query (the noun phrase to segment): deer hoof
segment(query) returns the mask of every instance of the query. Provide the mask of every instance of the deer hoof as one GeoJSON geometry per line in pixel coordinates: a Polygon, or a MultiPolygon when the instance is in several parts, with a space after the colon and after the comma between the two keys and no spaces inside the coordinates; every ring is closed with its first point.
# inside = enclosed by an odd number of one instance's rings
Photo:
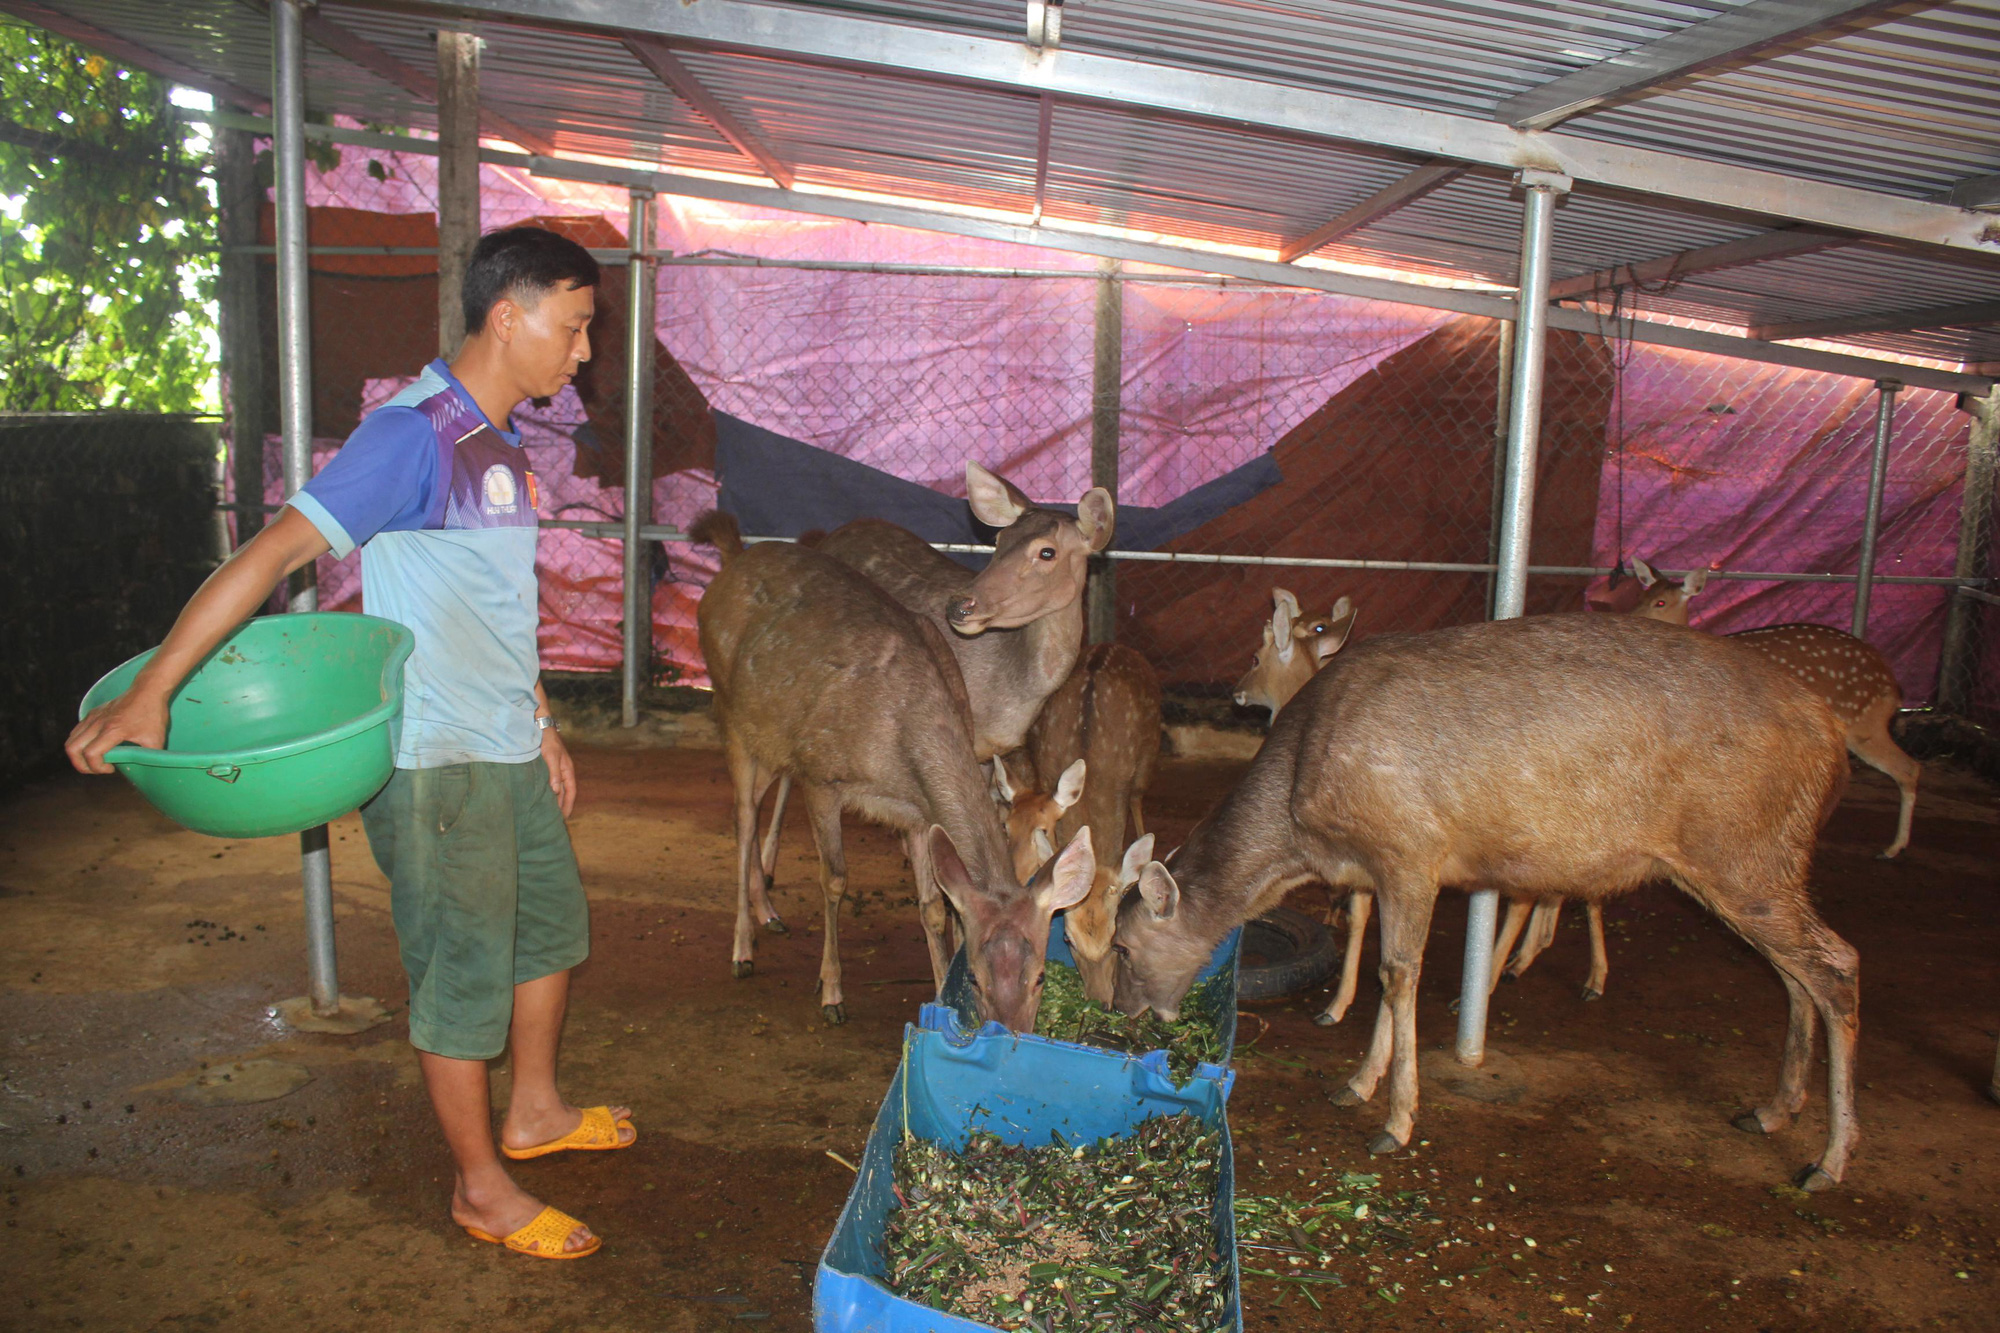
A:
{"type": "Polygon", "coordinates": [[[1590,1002],[1599,1000],[1604,996],[1601,990],[1591,987],[1585,987],[1581,992],[1581,999],[1586,1002],[1590,1002]]]}
{"type": "Polygon", "coordinates": [[[1313,1021],[1317,1026],[1328,1027],[1333,1026],[1339,1023],[1344,1015],[1335,1012],[1331,1007],[1313,1016],[1313,1021]]]}
{"type": "Polygon", "coordinates": [[[737,979],[743,979],[752,975],[754,967],[754,961],[747,959],[733,961],[732,966],[732,974],[737,979]]]}
{"type": "Polygon", "coordinates": [[[1794,1178],[1794,1187],[1807,1192],[1816,1192],[1829,1188],[1838,1183],[1835,1178],[1816,1164],[1803,1167],[1794,1178]]]}
{"type": "Polygon", "coordinates": [[[1896,859],[1902,849],[1900,848],[1890,848],[1882,851],[1876,854],[1876,860],[1889,861],[1896,859]]]}
{"type": "Polygon", "coordinates": [[[1403,1146],[1392,1134],[1382,1130],[1370,1138],[1367,1145],[1367,1150],[1371,1156],[1379,1156],[1389,1154],[1399,1150],[1403,1146]]]}
{"type": "Polygon", "coordinates": [[[778,916],[774,915],[765,921],[764,928],[768,933],[779,935],[789,934],[789,928],[778,916]]]}
{"type": "Polygon", "coordinates": [[[844,1004],[837,1003],[822,1006],[822,1015],[825,1022],[828,1026],[840,1026],[846,1022],[844,1004]]]}
{"type": "Polygon", "coordinates": [[[1750,1134],[1763,1135],[1769,1133],[1759,1115],[1754,1111],[1749,1111],[1741,1114],[1732,1120],[1732,1125],[1740,1131],[1750,1134]]]}
{"type": "Polygon", "coordinates": [[[1502,972],[1500,978],[1501,982],[1508,984],[1516,984],[1520,978],[1520,973],[1514,970],[1510,969],[1502,972]]]}
{"type": "Polygon", "coordinates": [[[1329,1100],[1333,1105],[1343,1107],[1352,1107],[1361,1105],[1365,1100],[1351,1087],[1344,1085],[1328,1095],[1329,1100]]]}

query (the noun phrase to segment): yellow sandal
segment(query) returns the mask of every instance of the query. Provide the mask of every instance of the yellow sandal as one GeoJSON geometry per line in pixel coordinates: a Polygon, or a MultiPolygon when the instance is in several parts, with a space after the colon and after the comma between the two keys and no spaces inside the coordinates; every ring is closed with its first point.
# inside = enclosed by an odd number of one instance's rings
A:
{"type": "Polygon", "coordinates": [[[501,1145],[501,1152],[511,1160],[527,1160],[562,1151],[607,1151],[623,1149],[636,1142],[636,1129],[630,1141],[620,1141],[620,1130],[633,1128],[630,1119],[613,1120],[608,1105],[585,1109],[578,1127],[561,1138],[523,1149],[516,1149],[501,1145]]]}
{"type": "Polygon", "coordinates": [[[551,1206],[546,1206],[528,1224],[503,1238],[471,1226],[464,1226],[464,1230],[476,1240],[502,1245],[508,1250],[534,1258],[558,1260],[577,1259],[594,1253],[602,1246],[602,1238],[594,1235],[584,1247],[572,1250],[564,1248],[565,1242],[583,1223],[551,1206]]]}

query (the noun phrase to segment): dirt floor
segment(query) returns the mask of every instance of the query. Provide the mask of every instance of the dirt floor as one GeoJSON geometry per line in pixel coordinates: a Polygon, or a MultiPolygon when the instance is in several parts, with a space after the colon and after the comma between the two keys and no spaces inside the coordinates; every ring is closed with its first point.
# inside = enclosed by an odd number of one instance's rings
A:
{"type": "MultiPolygon", "coordinates": [[[[794,932],[763,939],[753,979],[729,978],[727,783],[714,751],[581,749],[582,797],[572,827],[594,903],[594,956],[578,976],[565,1054],[571,1096],[633,1105],[642,1137],[632,1151],[524,1163],[519,1178],[608,1238],[603,1253],[571,1265],[523,1260],[470,1240],[446,1216],[449,1171],[399,1022],[351,1038],[287,1033],[270,1007],[301,990],[303,951],[293,840],[227,844],[175,829],[116,780],[54,777],[0,802],[0,1168],[5,1173],[0,1327],[27,1329],[808,1329],[812,1269],[853,1178],[828,1150],[856,1158],[928,980],[901,856],[878,830],[855,828],[850,843],[856,915],[842,921],[850,1023],[823,1027],[812,994],[820,941],[814,862],[802,827],[789,833],[778,900],[794,932]],[[276,1100],[228,1107],[190,1103],[186,1085],[248,1058],[278,1059],[308,1082],[276,1100]]],[[[1820,1145],[1823,1082],[1799,1126],[1769,1139],[1734,1131],[1729,1117],[1766,1095],[1776,1075],[1784,996],[1771,970],[1691,904],[1660,888],[1611,906],[1609,995],[1588,1005],[1576,996],[1587,958],[1579,915],[1528,977],[1498,995],[1488,1067],[1474,1076],[1430,1050],[1414,1150],[1372,1161],[1361,1146],[1383,1109],[1337,1110],[1326,1101],[1362,1052],[1376,991],[1368,977],[1354,1018],[1329,1032],[1309,1023],[1318,996],[1260,1007],[1231,1104],[1241,1194],[1301,1194],[1344,1171],[1381,1173],[1383,1191],[1422,1191],[1439,1221],[1415,1229],[1410,1244],[1333,1264],[1346,1286],[1300,1286],[1246,1279],[1248,1327],[1757,1329],[1999,1328],[2000,1109],[1984,1099],[1996,1041],[2000,801],[1992,784],[1933,765],[1909,853],[1894,865],[1872,859],[1893,826],[1894,789],[1865,772],[1829,832],[1816,874],[1823,911],[1863,957],[1862,1144],[1843,1188],[1807,1198],[1783,1186],[1820,1145]]],[[[333,830],[343,989],[402,1003],[385,890],[352,818],[333,830]]],[[[1147,806],[1170,846],[1241,771],[1237,764],[1169,762],[1147,806]]],[[[1440,909],[1419,1018],[1427,1046],[1450,1041],[1464,908],[1455,897],[1440,909]]]]}

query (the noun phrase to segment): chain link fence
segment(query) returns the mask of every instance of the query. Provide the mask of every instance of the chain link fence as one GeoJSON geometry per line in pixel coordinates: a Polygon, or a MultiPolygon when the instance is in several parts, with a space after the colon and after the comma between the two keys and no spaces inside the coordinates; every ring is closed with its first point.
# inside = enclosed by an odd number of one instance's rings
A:
{"type": "Polygon", "coordinates": [[[0,414],[0,567],[5,569],[9,667],[0,690],[0,785],[8,785],[54,758],[75,721],[78,701],[103,672],[161,641],[183,603],[226,553],[227,536],[215,504],[220,448],[216,421],[194,417],[129,414],[0,414]]]}
{"type": "MultiPolygon", "coordinates": [[[[1204,487],[1234,484],[1231,506],[1184,515],[1151,550],[1118,551],[1111,580],[1116,635],[1152,659],[1173,692],[1220,700],[1247,666],[1278,586],[1316,612],[1352,596],[1362,635],[1479,620],[1490,607],[1507,347],[1502,323],[1432,310],[1154,271],[1100,272],[1094,261],[725,206],[663,200],[655,325],[651,522],[676,531],[713,503],[742,422],[902,481],[961,495],[966,459],[992,466],[1041,501],[1073,502],[1113,465],[1121,507],[1179,514],[1204,487]],[[1111,329],[1099,295],[1113,281],[1111,329]]],[[[1869,382],[1625,342],[1611,325],[1603,338],[1558,331],[1549,337],[1528,610],[1626,609],[1636,598],[1628,562],[1721,571],[1696,604],[1696,625],[1724,632],[1790,619],[1849,625],[1878,396],[1869,382]]],[[[607,264],[592,362],[572,389],[517,414],[541,486],[544,665],[552,670],[615,671],[621,652],[626,377],[624,191],[542,180],[487,166],[482,225],[538,222],[591,245],[607,264]]],[[[342,166],[313,172],[312,265],[316,462],[437,351],[434,159],[350,149],[342,166]]],[[[1896,398],[1869,636],[1895,663],[1912,706],[1932,703],[1947,665],[1946,700],[1990,721],[1996,684],[1993,612],[1964,597],[1953,662],[1940,663],[1954,599],[1971,419],[1948,394],[1910,389],[1896,398]]],[[[653,679],[705,684],[693,623],[713,552],[672,539],[652,545],[653,679]]],[[[354,560],[321,563],[322,605],[359,607],[354,560]]],[[[265,506],[283,498],[275,440],[265,441],[265,506]]],[[[271,260],[260,257],[262,304],[273,310],[271,260]]],[[[267,422],[276,420],[275,366],[266,367],[267,422]]]]}

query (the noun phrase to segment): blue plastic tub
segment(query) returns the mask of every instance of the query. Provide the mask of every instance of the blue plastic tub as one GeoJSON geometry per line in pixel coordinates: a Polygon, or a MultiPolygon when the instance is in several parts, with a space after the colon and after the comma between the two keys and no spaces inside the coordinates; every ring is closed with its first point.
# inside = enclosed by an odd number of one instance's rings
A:
{"type": "MultiPolygon", "coordinates": [[[[922,1023],[953,1035],[981,1030],[1004,1033],[1006,1029],[997,1023],[979,1024],[963,948],[952,958],[938,1004],[925,1007],[922,1023]],[[944,1010],[934,1015],[932,1009],[944,1010]]],[[[1224,938],[1196,980],[1197,985],[1226,970],[1228,979],[1219,1000],[1223,1068],[1232,1060],[1237,1024],[1237,976],[1242,931],[1240,927],[1224,938]]],[[[1052,916],[1046,958],[1074,966],[1074,956],[1067,944],[1062,915],[1052,916]]],[[[1094,1047],[1042,1037],[1021,1038],[1074,1049],[1101,1051],[1094,1047]]],[[[1142,1057],[1165,1072],[1165,1051],[1154,1051],[1142,1057]]],[[[1197,1076],[1220,1077],[1221,1069],[1205,1062],[1197,1068],[1197,1076]]],[[[1122,1059],[1135,1058],[1116,1052],[1110,1052],[1122,1059]]]]}
{"type": "MultiPolygon", "coordinates": [[[[961,1150],[976,1129],[1015,1144],[1047,1145],[1053,1131],[1074,1144],[1127,1134],[1142,1121],[1162,1114],[1193,1113],[1223,1134],[1215,1216],[1217,1247],[1229,1264],[1225,1329],[1242,1330],[1233,1206],[1233,1151],[1224,1108],[1233,1073],[1221,1070],[1221,1078],[1197,1077],[1178,1090],[1150,1064],[1115,1053],[990,1030],[956,1043],[933,1027],[906,1027],[904,1056],[870,1134],[859,1175],[816,1272],[813,1324],[817,1333],[991,1333],[991,1326],[952,1316],[894,1295],[886,1285],[883,1246],[886,1220],[896,1205],[892,1191],[894,1153],[904,1131],[961,1150]]],[[[948,1012],[939,1012],[936,1021],[951,1022],[948,1012]]]]}

